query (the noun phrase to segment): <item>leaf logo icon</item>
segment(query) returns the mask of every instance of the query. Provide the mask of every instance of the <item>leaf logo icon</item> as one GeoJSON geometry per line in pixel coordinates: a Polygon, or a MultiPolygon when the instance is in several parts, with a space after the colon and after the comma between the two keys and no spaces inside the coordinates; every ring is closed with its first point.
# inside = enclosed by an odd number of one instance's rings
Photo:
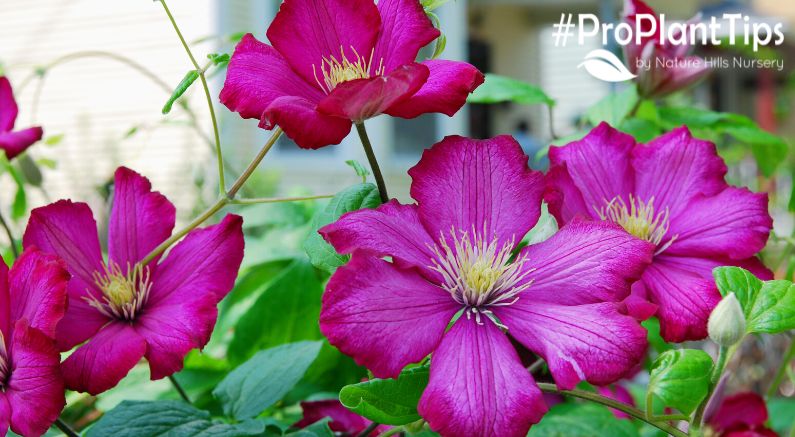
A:
{"type": "Polygon", "coordinates": [[[609,82],[621,82],[633,79],[637,76],[632,74],[618,58],[612,53],[603,49],[596,49],[587,54],[584,61],[577,68],[584,66],[588,73],[601,80],[609,82]]]}

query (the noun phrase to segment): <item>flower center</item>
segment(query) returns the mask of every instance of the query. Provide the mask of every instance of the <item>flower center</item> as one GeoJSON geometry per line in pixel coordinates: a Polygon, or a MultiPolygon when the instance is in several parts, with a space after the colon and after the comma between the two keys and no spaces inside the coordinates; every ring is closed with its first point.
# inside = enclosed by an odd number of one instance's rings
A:
{"type": "MultiPolygon", "coordinates": [[[[349,60],[346,56],[343,47],[340,47],[340,59],[332,56],[322,58],[320,68],[323,78],[322,84],[318,77],[318,73],[315,64],[312,65],[313,73],[318,84],[323,91],[328,94],[339,84],[345,82],[358,79],[366,79],[371,77],[372,62],[373,61],[374,49],[372,50],[368,59],[361,57],[354,47],[350,47],[355,56],[355,60],[349,60]]],[[[377,77],[384,74],[383,58],[381,59],[376,70],[372,74],[377,77]]]]}
{"type": "Polygon", "coordinates": [[[103,295],[99,298],[89,293],[85,298],[89,304],[108,317],[130,321],[138,314],[147,301],[151,287],[149,275],[149,269],[137,264],[132,269],[128,266],[126,275],[116,263],[110,262],[109,266],[105,266],[104,272],[94,272],[94,282],[101,291],[103,295]]]}
{"type": "Polygon", "coordinates": [[[0,331],[0,393],[5,391],[7,381],[10,374],[9,358],[7,352],[5,344],[5,340],[2,331],[0,331]]]}
{"type": "Polygon", "coordinates": [[[655,255],[661,253],[670,246],[678,236],[674,235],[664,245],[660,245],[669,229],[670,223],[670,211],[667,206],[663,211],[655,212],[653,196],[646,202],[629,194],[629,205],[619,195],[609,201],[605,201],[607,205],[599,209],[594,206],[594,208],[601,219],[610,221],[619,225],[631,234],[639,238],[653,243],[658,249],[655,255]]]}
{"type": "Polygon", "coordinates": [[[492,315],[487,307],[511,305],[516,302],[519,294],[531,286],[532,280],[525,281],[526,277],[535,269],[521,269],[527,258],[524,255],[509,263],[514,245],[513,239],[500,247],[496,236],[488,241],[473,231],[471,232],[450,230],[450,244],[443,232],[437,246],[429,247],[436,256],[429,268],[441,274],[444,281],[443,288],[460,304],[466,308],[468,318],[474,313],[478,323],[481,323],[480,314],[492,315]]]}

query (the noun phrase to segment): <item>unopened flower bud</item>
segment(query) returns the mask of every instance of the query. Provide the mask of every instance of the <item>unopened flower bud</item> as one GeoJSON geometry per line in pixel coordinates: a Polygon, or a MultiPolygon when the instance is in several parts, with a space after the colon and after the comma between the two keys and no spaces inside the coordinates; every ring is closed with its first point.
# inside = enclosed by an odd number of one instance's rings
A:
{"type": "Polygon", "coordinates": [[[731,347],[742,339],[746,330],[746,321],[741,306],[733,291],[723,298],[715,307],[710,315],[708,322],[708,332],[710,339],[719,345],[725,347],[731,347]]]}

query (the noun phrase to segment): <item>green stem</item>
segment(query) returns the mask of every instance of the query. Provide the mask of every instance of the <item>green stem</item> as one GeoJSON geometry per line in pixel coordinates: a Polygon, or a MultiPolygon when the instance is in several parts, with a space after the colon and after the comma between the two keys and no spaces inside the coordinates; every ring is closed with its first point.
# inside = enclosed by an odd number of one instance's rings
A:
{"type": "Polygon", "coordinates": [[[54,423],[56,427],[69,437],[79,437],[79,433],[73,429],[64,421],[59,417],[54,423]]]}
{"type": "Polygon", "coordinates": [[[559,137],[556,132],[554,125],[554,108],[552,104],[547,104],[548,112],[549,131],[552,139],[555,140],[559,139],[559,137]]]}
{"type": "Polygon", "coordinates": [[[404,431],[405,427],[403,426],[397,426],[388,430],[381,434],[380,435],[379,437],[387,437],[395,435],[400,433],[404,431]]]}
{"type": "Polygon", "coordinates": [[[376,429],[380,424],[376,422],[372,422],[367,428],[357,435],[357,437],[366,437],[376,430],[376,429]]]}
{"type": "Polygon", "coordinates": [[[644,98],[639,96],[637,100],[631,109],[626,118],[631,118],[635,116],[640,107],[644,100],[644,98]]]}
{"type": "Polygon", "coordinates": [[[559,390],[554,384],[546,383],[537,383],[540,389],[545,392],[559,394],[578,398],[598,403],[623,412],[635,418],[643,421],[667,433],[676,437],[687,437],[687,434],[672,426],[666,423],[655,421],[647,417],[643,412],[638,409],[595,393],[575,389],[573,390],[559,390]]]}
{"type": "Polygon", "coordinates": [[[223,159],[220,135],[212,98],[207,81],[204,68],[200,67],[191,51],[166,3],[166,0],[160,0],[161,3],[190,60],[198,74],[203,87],[209,110],[213,128],[216,152],[218,162],[219,184],[219,191],[222,195],[226,188],[223,159]]]}
{"type": "Polygon", "coordinates": [[[193,404],[192,403],[186,392],[173,375],[169,375],[168,378],[180,396],[186,403],[191,404],[193,404]]]}
{"type": "Polygon", "coordinates": [[[388,202],[389,198],[383,176],[382,174],[372,147],[371,143],[363,122],[358,122],[356,125],[357,131],[361,140],[362,144],[378,187],[379,192],[382,203],[388,202]]]}
{"type": "Polygon", "coordinates": [[[783,360],[780,365],[771,383],[766,392],[766,397],[770,398],[776,395],[780,386],[783,381],[789,367],[792,361],[795,357],[795,340],[791,340],[783,360]]]}
{"type": "Polygon", "coordinates": [[[694,431],[699,435],[704,414],[706,407],[713,395],[716,387],[724,370],[729,357],[731,355],[728,347],[721,346],[719,352],[717,361],[714,366],[710,378],[710,382],[709,389],[706,396],[697,409],[690,423],[690,429],[694,431]]]}
{"type": "Polygon", "coordinates": [[[294,197],[284,197],[262,198],[250,198],[238,199],[231,201],[232,204],[245,205],[249,205],[271,203],[276,203],[300,201],[326,199],[334,197],[334,195],[318,195],[314,196],[294,197]]]}
{"type": "Polygon", "coordinates": [[[19,254],[14,237],[13,238],[13,233],[1,212],[0,215],[0,224],[4,229],[6,233],[9,240],[12,253],[14,260],[18,259],[19,254]]]}

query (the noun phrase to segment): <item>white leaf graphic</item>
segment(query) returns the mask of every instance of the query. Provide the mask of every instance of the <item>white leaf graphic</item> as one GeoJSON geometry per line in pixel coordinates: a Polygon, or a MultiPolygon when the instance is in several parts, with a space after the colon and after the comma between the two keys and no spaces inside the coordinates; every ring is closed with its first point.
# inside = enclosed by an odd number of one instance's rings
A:
{"type": "Polygon", "coordinates": [[[609,82],[623,82],[635,78],[637,75],[632,74],[614,54],[604,49],[596,49],[587,54],[584,61],[577,68],[584,66],[588,73],[601,80],[609,82]]]}

